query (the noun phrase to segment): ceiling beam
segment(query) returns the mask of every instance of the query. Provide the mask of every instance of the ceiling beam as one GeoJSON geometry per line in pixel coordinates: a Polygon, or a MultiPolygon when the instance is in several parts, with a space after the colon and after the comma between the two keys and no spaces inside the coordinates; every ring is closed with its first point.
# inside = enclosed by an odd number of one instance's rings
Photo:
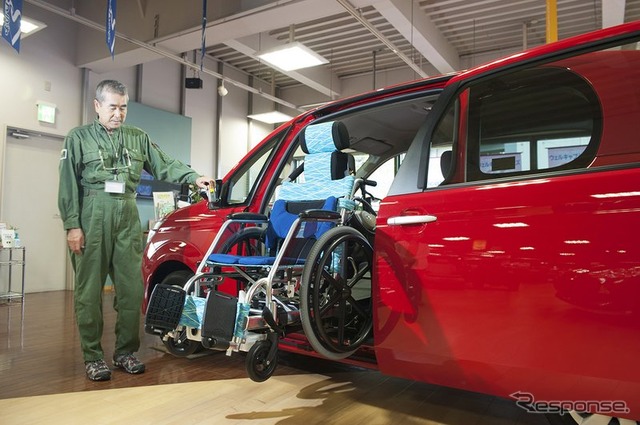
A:
{"type": "Polygon", "coordinates": [[[625,0],[607,0],[606,7],[603,3],[602,12],[602,28],[605,28],[617,25],[622,24],[624,21],[626,2],[625,0]]]}
{"type": "Polygon", "coordinates": [[[372,4],[376,9],[388,21],[414,46],[419,53],[441,73],[447,73],[460,69],[459,56],[455,48],[451,45],[447,41],[431,20],[419,7],[415,6],[413,1],[399,0],[382,0],[372,4]]]}

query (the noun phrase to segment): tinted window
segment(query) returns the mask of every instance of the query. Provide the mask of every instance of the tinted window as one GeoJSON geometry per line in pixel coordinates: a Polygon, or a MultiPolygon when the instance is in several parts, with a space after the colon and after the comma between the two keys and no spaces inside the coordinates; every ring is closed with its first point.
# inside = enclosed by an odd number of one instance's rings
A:
{"type": "Polygon", "coordinates": [[[599,103],[589,84],[579,76],[564,68],[546,66],[515,72],[474,85],[469,89],[469,104],[467,166],[467,180],[472,181],[508,175],[524,175],[546,170],[585,168],[594,158],[600,138],[601,113],[599,103]]]}

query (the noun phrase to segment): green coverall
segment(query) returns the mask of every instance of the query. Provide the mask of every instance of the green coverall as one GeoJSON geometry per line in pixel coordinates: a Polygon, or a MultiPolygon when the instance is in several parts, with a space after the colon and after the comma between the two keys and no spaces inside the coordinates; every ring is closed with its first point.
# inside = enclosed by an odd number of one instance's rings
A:
{"type": "Polygon", "coordinates": [[[101,344],[103,327],[102,294],[107,275],[111,277],[115,288],[114,307],[117,313],[115,354],[136,352],[140,346],[139,332],[141,303],[143,296],[143,287],[141,267],[143,244],[143,236],[134,194],[143,168],[157,179],[171,182],[193,184],[200,175],[180,161],[172,159],[151,142],[147,133],[135,127],[122,125],[110,135],[96,119],[92,124],[74,128],[65,139],[59,165],[60,181],[58,199],[59,208],[65,229],[81,228],[85,238],[85,248],[82,255],[70,254],[75,274],[75,291],[74,304],[84,361],[103,360],[104,354],[101,344]],[[105,192],[105,181],[124,181],[124,194],[105,192]]]}

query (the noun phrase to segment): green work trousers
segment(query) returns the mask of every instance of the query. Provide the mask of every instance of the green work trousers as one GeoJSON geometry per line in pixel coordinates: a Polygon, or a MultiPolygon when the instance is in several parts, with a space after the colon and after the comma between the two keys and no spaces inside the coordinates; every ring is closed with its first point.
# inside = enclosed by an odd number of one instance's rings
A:
{"type": "Polygon", "coordinates": [[[103,324],[102,295],[107,275],[111,277],[115,291],[113,307],[117,313],[115,328],[116,339],[114,354],[132,353],[138,350],[140,343],[139,332],[143,287],[141,270],[142,248],[142,232],[135,197],[131,194],[111,194],[100,191],[91,190],[82,197],[81,224],[85,239],[85,248],[82,255],[70,254],[75,274],[75,283],[74,306],[84,360],[91,361],[105,358],[101,343],[103,324]]]}

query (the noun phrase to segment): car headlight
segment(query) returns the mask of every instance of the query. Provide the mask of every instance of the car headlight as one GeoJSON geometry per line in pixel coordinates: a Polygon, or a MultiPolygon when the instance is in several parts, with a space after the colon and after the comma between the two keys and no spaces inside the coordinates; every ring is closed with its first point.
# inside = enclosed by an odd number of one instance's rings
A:
{"type": "Polygon", "coordinates": [[[164,223],[164,219],[161,219],[155,222],[155,223],[149,231],[147,237],[146,243],[148,244],[157,231],[162,225],[164,223]]]}

